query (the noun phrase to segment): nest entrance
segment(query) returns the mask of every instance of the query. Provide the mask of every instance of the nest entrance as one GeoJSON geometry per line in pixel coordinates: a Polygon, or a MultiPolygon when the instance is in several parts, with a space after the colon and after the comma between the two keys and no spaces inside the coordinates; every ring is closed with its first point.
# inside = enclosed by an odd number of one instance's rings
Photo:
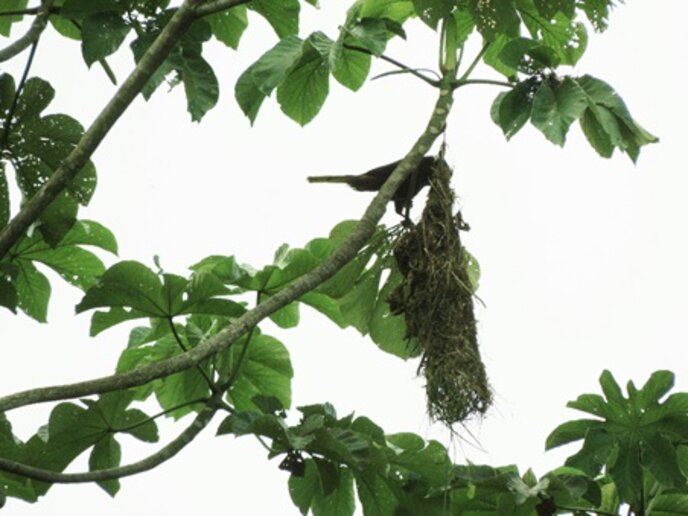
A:
{"type": "Polygon", "coordinates": [[[450,186],[451,170],[443,158],[438,158],[434,166],[427,203],[419,223],[405,230],[394,245],[394,257],[404,279],[392,295],[390,305],[393,313],[404,315],[408,339],[414,338],[422,347],[422,358],[419,371],[425,378],[429,413],[432,418],[451,426],[477,414],[483,415],[491,405],[492,395],[478,348],[473,300],[475,287],[471,283],[468,271],[470,256],[461,245],[459,232],[463,225],[459,212],[452,214],[455,196],[450,186]]]}

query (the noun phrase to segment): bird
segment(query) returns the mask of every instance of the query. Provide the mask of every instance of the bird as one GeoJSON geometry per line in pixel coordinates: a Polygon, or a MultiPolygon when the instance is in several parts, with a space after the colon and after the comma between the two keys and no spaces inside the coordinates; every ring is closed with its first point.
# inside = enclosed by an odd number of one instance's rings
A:
{"type": "MultiPolygon", "coordinates": [[[[358,191],[378,191],[386,181],[401,161],[399,160],[394,162],[374,168],[360,175],[335,175],[313,176],[306,177],[309,183],[344,183],[358,191]]],[[[405,180],[401,183],[391,199],[395,205],[395,211],[402,216],[404,208],[411,205],[412,200],[424,187],[429,185],[435,161],[433,156],[425,156],[420,161],[415,170],[409,174],[405,180]]]]}

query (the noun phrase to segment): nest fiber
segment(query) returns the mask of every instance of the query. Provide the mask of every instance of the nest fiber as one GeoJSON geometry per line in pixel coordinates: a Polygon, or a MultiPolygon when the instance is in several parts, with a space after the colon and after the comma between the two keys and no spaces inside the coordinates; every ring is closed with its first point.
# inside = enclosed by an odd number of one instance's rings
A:
{"type": "Polygon", "coordinates": [[[421,345],[423,354],[419,371],[425,377],[429,413],[432,418],[450,426],[464,421],[471,416],[484,414],[491,404],[492,396],[478,348],[473,300],[474,294],[467,270],[470,258],[460,242],[461,213],[453,214],[454,194],[450,186],[451,169],[441,157],[436,162],[427,203],[419,223],[405,230],[395,244],[394,257],[404,279],[389,301],[393,312],[404,315],[407,329],[407,337],[421,345]]]}

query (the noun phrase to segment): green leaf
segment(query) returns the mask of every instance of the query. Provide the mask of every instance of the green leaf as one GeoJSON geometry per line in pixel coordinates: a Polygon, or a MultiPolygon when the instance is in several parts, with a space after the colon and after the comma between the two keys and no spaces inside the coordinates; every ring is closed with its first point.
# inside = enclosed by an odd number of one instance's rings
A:
{"type": "Polygon", "coordinates": [[[404,359],[418,356],[421,350],[416,342],[408,340],[404,316],[391,314],[389,301],[393,293],[404,279],[395,267],[390,273],[379,293],[369,321],[369,330],[372,340],[384,351],[404,359]]]}
{"type": "MultiPolygon", "coordinates": [[[[9,157],[15,165],[18,185],[24,197],[31,198],[73,150],[83,135],[83,129],[77,121],[66,115],[57,114],[40,117],[40,115],[54,97],[54,91],[50,84],[38,78],[28,79],[17,102],[14,121],[8,144],[9,157]]],[[[62,192],[41,214],[38,229],[50,245],[55,245],[71,227],[76,220],[77,202],[86,205],[94,192],[96,181],[95,168],[89,160],[84,167],[69,184],[67,191],[62,192]]],[[[8,76],[3,76],[3,94],[14,94],[13,80],[8,76]]]]}
{"type": "Polygon", "coordinates": [[[282,39],[288,36],[297,35],[299,31],[299,19],[300,5],[298,0],[253,0],[249,5],[249,7],[263,16],[270,24],[278,36],[282,39]]]}
{"type": "Polygon", "coordinates": [[[372,60],[371,56],[364,53],[348,49],[341,46],[335,53],[332,75],[339,83],[353,91],[357,91],[364,83],[369,73],[372,60]]]}
{"type": "MultiPolygon", "coordinates": [[[[14,15],[10,16],[0,16],[0,35],[7,37],[10,36],[11,30],[13,24],[22,20],[24,16],[18,15],[14,15]]],[[[12,11],[25,9],[28,3],[28,0],[4,0],[2,3],[2,11],[12,11]]]]}
{"type": "Polygon", "coordinates": [[[643,484],[642,479],[642,470],[640,464],[640,451],[636,442],[624,441],[617,443],[617,449],[616,460],[608,469],[609,474],[615,482],[618,492],[621,501],[631,504],[635,503],[639,499],[643,484]]]}
{"type": "Polygon", "coordinates": [[[574,66],[583,54],[587,46],[587,33],[582,23],[574,22],[565,14],[559,12],[551,19],[541,16],[532,0],[517,0],[517,6],[520,14],[533,39],[538,40],[557,54],[562,64],[574,66]]]}
{"type": "Polygon", "coordinates": [[[647,468],[657,481],[664,486],[668,488],[680,488],[686,485],[686,477],[681,471],[679,467],[677,455],[674,445],[668,439],[657,433],[653,432],[649,432],[643,437],[641,447],[642,452],[641,461],[642,465],[647,468]]]}
{"type": "Polygon", "coordinates": [[[40,262],[51,268],[59,274],[68,282],[77,287],[85,290],[95,284],[96,278],[106,270],[100,259],[89,251],[83,249],[78,245],[91,245],[103,248],[116,253],[117,247],[113,234],[105,227],[93,221],[78,221],[56,246],[52,247],[37,234],[20,240],[12,249],[11,258],[11,263],[18,263],[22,261],[40,262]]]}
{"type": "Polygon", "coordinates": [[[131,261],[124,261],[114,265],[103,274],[99,283],[87,291],[83,299],[76,307],[77,314],[92,308],[105,307],[126,307],[134,309],[151,316],[164,317],[169,315],[169,306],[162,294],[162,285],[159,278],[155,273],[139,262],[131,261]]]}
{"type": "Polygon", "coordinates": [[[277,100],[283,112],[302,126],[308,123],[315,117],[322,107],[329,91],[329,67],[328,56],[323,54],[316,46],[320,41],[313,35],[303,43],[301,56],[289,71],[283,82],[277,89],[277,100]]]}
{"type": "Polygon", "coordinates": [[[574,401],[567,403],[567,407],[590,413],[602,418],[608,418],[611,414],[610,408],[602,397],[596,394],[582,394],[574,401]]]}
{"type": "Polygon", "coordinates": [[[587,0],[582,3],[581,7],[586,14],[591,24],[592,24],[596,31],[600,32],[605,31],[608,25],[609,10],[612,5],[613,7],[613,0],[587,0]]]}
{"type": "Polygon", "coordinates": [[[234,7],[211,15],[205,18],[210,25],[214,37],[232,49],[237,50],[241,37],[248,25],[246,6],[242,5],[235,5],[234,7]]]}
{"type": "MultiPolygon", "coordinates": [[[[586,93],[588,106],[598,125],[595,129],[604,131],[610,143],[622,151],[627,153],[634,162],[637,160],[641,147],[650,143],[656,143],[658,138],[643,129],[631,116],[625,104],[618,94],[607,84],[607,83],[588,75],[575,80],[586,93]]],[[[606,150],[603,139],[600,146],[602,151],[606,150]]],[[[597,141],[592,143],[594,148],[603,155],[596,145],[597,141]]]]}
{"type": "Polygon", "coordinates": [[[123,429],[121,432],[127,433],[140,440],[146,442],[158,442],[159,438],[157,423],[142,411],[138,409],[131,409],[126,411],[116,419],[117,428],[123,429]]]}
{"type": "Polygon", "coordinates": [[[213,70],[200,53],[183,50],[169,58],[171,64],[178,72],[183,83],[187,101],[187,110],[191,115],[193,121],[200,121],[205,114],[216,105],[219,97],[219,85],[213,70]]]}
{"type": "Polygon", "coordinates": [[[370,321],[373,315],[377,299],[378,288],[382,270],[380,267],[365,272],[347,294],[339,300],[340,309],[346,321],[364,335],[368,333],[370,321]]]}
{"type": "Polygon", "coordinates": [[[531,116],[532,109],[533,95],[538,85],[537,79],[532,78],[519,83],[509,92],[504,92],[499,94],[493,103],[491,110],[491,115],[492,119],[502,130],[507,140],[514,136],[525,124],[531,116]]]}
{"type": "Polygon", "coordinates": [[[51,290],[50,284],[47,278],[40,272],[36,268],[31,262],[26,261],[22,261],[19,265],[19,273],[16,279],[15,284],[18,302],[17,306],[26,314],[39,322],[46,322],[47,318],[47,311],[51,290]]]}
{"type": "Polygon", "coordinates": [[[498,58],[506,65],[528,75],[532,75],[545,68],[556,68],[560,62],[560,58],[554,50],[536,41],[526,38],[517,38],[508,42],[500,52],[498,58]]]}
{"type": "Polygon", "coordinates": [[[386,440],[395,447],[407,452],[416,452],[422,450],[425,446],[425,442],[421,437],[416,434],[410,433],[398,433],[396,434],[391,434],[386,436],[386,440]]]}
{"type": "Polygon", "coordinates": [[[385,516],[395,514],[398,504],[397,498],[384,478],[380,475],[373,471],[367,470],[363,471],[355,471],[354,474],[358,496],[366,516],[385,516]]]}
{"type": "Polygon", "coordinates": [[[239,77],[235,86],[235,97],[245,115],[250,119],[251,123],[253,123],[264,100],[275,88],[283,82],[289,70],[301,55],[303,42],[297,36],[289,36],[282,39],[271,49],[264,54],[239,77]]]}
{"type": "Polygon", "coordinates": [[[348,325],[341,311],[338,303],[330,297],[316,291],[310,291],[299,298],[299,301],[314,308],[326,316],[341,328],[344,328],[348,325]]]}
{"type": "Polygon", "coordinates": [[[413,0],[414,8],[419,18],[427,25],[436,31],[439,20],[450,15],[455,2],[447,0],[413,0]]]}
{"type": "MultiPolygon", "coordinates": [[[[94,446],[89,459],[89,471],[95,471],[103,469],[114,468],[120,466],[121,456],[121,447],[113,435],[107,435],[99,441],[94,446]]],[[[110,496],[114,497],[120,489],[120,482],[116,479],[97,482],[100,487],[107,492],[110,496]]]]}
{"type": "Polygon", "coordinates": [[[688,494],[678,493],[661,493],[654,497],[650,502],[647,509],[647,514],[654,516],[671,516],[688,515],[688,494]]]}
{"type": "Polygon", "coordinates": [[[361,8],[358,13],[360,17],[365,17],[386,18],[402,24],[409,18],[416,14],[412,0],[362,0],[357,6],[361,8]]]}
{"type": "Polygon", "coordinates": [[[296,327],[299,322],[299,302],[292,302],[272,313],[269,317],[278,327],[286,329],[296,327]]]}
{"type": "Polygon", "coordinates": [[[545,449],[547,450],[579,440],[584,439],[588,431],[593,428],[600,428],[603,423],[598,420],[584,419],[565,422],[550,433],[546,440],[545,449]]]}
{"type": "Polygon", "coordinates": [[[612,411],[607,417],[612,420],[615,416],[620,419],[625,419],[627,409],[629,405],[628,401],[624,397],[620,387],[609,370],[604,370],[600,377],[599,381],[608,404],[612,411]]]}
{"type": "Polygon", "coordinates": [[[571,19],[575,16],[575,0],[534,0],[534,4],[539,14],[546,19],[551,19],[559,12],[571,19]]]}
{"type": "Polygon", "coordinates": [[[513,37],[519,36],[520,20],[511,0],[468,0],[468,6],[478,30],[487,41],[493,41],[498,36],[502,34],[513,37]]]}
{"type": "Polygon", "coordinates": [[[356,46],[367,48],[374,55],[379,56],[383,53],[389,38],[388,26],[386,20],[378,18],[362,18],[348,28],[348,32],[354,39],[357,45],[356,46]]]}
{"type": "Polygon", "coordinates": [[[533,99],[531,121],[550,141],[561,146],[565,143],[566,135],[571,124],[582,115],[587,105],[586,95],[582,88],[575,82],[568,77],[561,80],[546,80],[541,83],[533,99]]]}
{"type": "MultiPolygon", "coordinates": [[[[588,141],[595,150],[601,157],[608,158],[612,156],[614,148],[610,135],[595,115],[595,111],[588,108],[584,111],[583,115],[580,119],[580,125],[582,130],[588,141]]],[[[615,124],[613,117],[611,122],[615,124]]],[[[618,132],[618,126],[615,131],[618,132]]]]}
{"type": "Polygon", "coordinates": [[[291,475],[288,482],[289,493],[293,502],[304,516],[308,513],[315,496],[320,493],[320,482],[318,470],[314,463],[313,459],[306,459],[305,464],[305,474],[302,476],[291,475]]]}
{"type": "MultiPolygon", "coordinates": [[[[280,400],[284,407],[288,408],[291,403],[291,380],[293,373],[289,354],[285,346],[278,340],[267,335],[258,334],[252,336],[243,362],[239,365],[238,373],[233,386],[228,393],[228,398],[233,404],[237,410],[260,410],[251,399],[256,395],[273,396],[280,400]]],[[[246,344],[245,338],[229,347],[227,365],[223,366],[223,371],[232,371],[236,367],[241,354],[241,350],[246,344]]]]}
{"type": "Polygon", "coordinates": [[[16,309],[18,304],[18,294],[15,286],[9,277],[5,277],[4,275],[0,275],[0,306],[4,306],[14,313],[16,313],[16,309]]]}
{"type": "Polygon", "coordinates": [[[129,32],[130,28],[119,13],[111,11],[96,13],[86,17],[83,21],[81,26],[82,48],[83,57],[86,63],[89,67],[94,63],[114,53],[121,45],[129,32]]]}
{"type": "MultiPolygon", "coordinates": [[[[312,505],[313,516],[353,516],[355,509],[355,499],[353,485],[353,476],[350,469],[343,468],[339,468],[336,488],[332,492],[328,493],[325,489],[327,482],[322,470],[318,468],[320,472],[320,478],[323,488],[323,492],[316,491],[312,505]]],[[[325,461],[317,461],[316,464],[320,464],[325,461]]]]}

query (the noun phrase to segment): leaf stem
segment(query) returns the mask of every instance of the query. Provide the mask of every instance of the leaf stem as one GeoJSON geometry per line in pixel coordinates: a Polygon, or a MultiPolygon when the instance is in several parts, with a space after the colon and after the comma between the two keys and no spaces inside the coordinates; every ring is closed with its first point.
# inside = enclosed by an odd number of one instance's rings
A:
{"type": "Polygon", "coordinates": [[[354,45],[344,44],[343,47],[350,50],[377,57],[399,68],[405,72],[413,75],[434,87],[438,88],[440,85],[440,81],[432,79],[421,73],[417,70],[406,65],[394,59],[383,54],[377,56],[368,49],[354,45]]]}
{"type": "Polygon", "coordinates": [[[30,52],[19,83],[17,86],[10,108],[8,111],[5,121],[5,126],[2,138],[0,142],[0,152],[7,148],[9,139],[11,133],[12,121],[14,117],[18,103],[34,59],[38,43],[40,38],[36,38],[36,40],[32,43],[30,52]]]}
{"type": "Polygon", "coordinates": [[[192,405],[200,403],[208,403],[211,399],[208,397],[204,397],[184,402],[165,410],[159,412],[145,419],[126,427],[116,428],[111,428],[112,432],[120,433],[121,432],[128,432],[143,425],[153,421],[158,418],[173,412],[179,409],[192,405]]]}
{"type": "MultiPolygon", "coordinates": [[[[173,335],[178,345],[183,352],[187,352],[188,350],[184,344],[177,330],[172,317],[168,317],[167,319],[173,335]]],[[[206,371],[205,371],[200,363],[196,364],[196,368],[203,377],[207,383],[212,393],[218,392],[217,387],[206,371]]]]}

